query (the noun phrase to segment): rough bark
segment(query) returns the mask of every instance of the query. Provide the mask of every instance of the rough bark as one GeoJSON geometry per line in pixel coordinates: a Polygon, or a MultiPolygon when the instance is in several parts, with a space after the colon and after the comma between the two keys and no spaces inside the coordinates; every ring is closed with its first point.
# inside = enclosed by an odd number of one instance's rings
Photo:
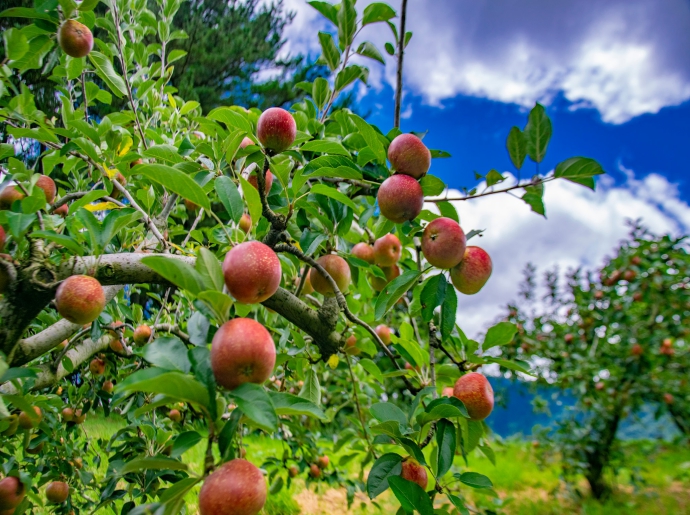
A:
{"type": "Polygon", "coordinates": [[[589,484],[593,496],[597,499],[602,499],[607,497],[610,493],[611,489],[604,477],[604,471],[610,460],[614,441],[622,416],[623,406],[617,406],[611,417],[606,423],[602,432],[598,434],[596,439],[593,443],[593,449],[586,454],[587,464],[587,468],[585,476],[589,484]]]}

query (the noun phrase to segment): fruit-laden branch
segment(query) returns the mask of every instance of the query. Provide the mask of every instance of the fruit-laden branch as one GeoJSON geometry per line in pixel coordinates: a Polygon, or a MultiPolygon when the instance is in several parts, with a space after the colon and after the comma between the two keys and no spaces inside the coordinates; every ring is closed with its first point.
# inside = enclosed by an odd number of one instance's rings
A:
{"type": "MultiPolygon", "coordinates": [[[[19,341],[15,347],[12,355],[8,356],[8,364],[15,367],[23,365],[51,350],[82,328],[79,324],[75,324],[65,319],[62,319],[39,333],[19,341]]],[[[107,303],[125,286],[121,285],[115,286],[106,286],[104,289],[107,303]]]]}
{"type": "MultiPolygon", "coordinates": [[[[111,335],[106,333],[99,339],[95,341],[90,339],[86,339],[65,354],[65,357],[69,358],[75,369],[95,354],[108,348],[112,337],[111,335]]],[[[61,361],[55,369],[52,362],[35,367],[33,368],[38,374],[30,390],[39,390],[52,385],[73,372],[65,368],[61,361]]],[[[5,394],[15,394],[19,393],[12,383],[5,383],[0,388],[0,393],[5,394]]]]}

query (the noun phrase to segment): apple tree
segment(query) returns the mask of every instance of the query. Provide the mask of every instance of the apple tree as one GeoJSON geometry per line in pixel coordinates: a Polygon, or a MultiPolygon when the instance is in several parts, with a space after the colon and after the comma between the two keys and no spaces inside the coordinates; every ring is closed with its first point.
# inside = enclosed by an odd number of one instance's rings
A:
{"type": "MultiPolygon", "coordinates": [[[[337,98],[359,81],[367,83],[366,59],[385,62],[377,47],[360,37],[370,26],[390,28],[394,42],[385,47],[400,63],[411,36],[390,6],[375,2],[358,12],[353,0],[336,4],[310,2],[332,25],[318,36],[331,77],[298,84],[310,97],[287,110],[219,107],[202,116],[199,102],[183,100],[169,81],[185,52],[170,46],[187,35],[169,28],[181,1],[61,0],[30,8],[11,8],[0,16],[31,18],[33,24],[5,31],[0,104],[3,141],[0,151],[4,176],[0,198],[0,292],[0,469],[1,513],[57,512],[173,513],[197,509],[203,514],[257,514],[271,496],[296,479],[345,487],[351,502],[358,490],[375,499],[390,487],[402,513],[467,513],[472,488],[492,491],[490,479],[471,470],[469,455],[474,448],[495,459],[485,420],[494,406],[490,381],[476,370],[489,363],[527,372],[523,364],[486,355],[486,351],[511,342],[516,326],[503,322],[488,330],[482,344],[466,337],[456,322],[458,294],[477,294],[492,273],[491,259],[482,248],[466,244],[480,232],[460,227],[456,203],[503,192],[519,193],[533,211],[543,214],[543,185],[560,177],[592,188],[601,167],[591,159],[576,157],[563,161],[551,173],[516,182],[492,169],[476,187],[454,196],[440,179],[428,173],[432,161],[450,154],[427,148],[419,136],[394,127],[385,133],[347,109],[333,108],[337,98]],[[62,49],[49,77],[62,107],[54,117],[36,109],[31,89],[21,82],[22,73],[41,69],[56,43],[62,49]],[[125,423],[108,438],[90,438],[82,423],[95,412],[125,423]],[[254,464],[248,434],[281,440],[284,453],[254,464]],[[128,107],[97,119],[91,108],[120,97],[128,107]],[[19,141],[40,143],[40,156],[30,162],[16,152],[19,141]],[[190,463],[185,452],[198,445],[205,446],[203,463],[190,463]],[[354,478],[345,472],[355,462],[362,473],[354,478]]],[[[523,131],[513,126],[507,138],[507,151],[519,171],[527,158],[541,163],[553,129],[542,105],[535,106],[523,131]]]]}
{"type": "MultiPolygon", "coordinates": [[[[551,386],[568,398],[575,397],[576,402],[545,436],[546,442],[563,456],[565,478],[574,479],[578,473],[585,476],[595,497],[604,497],[611,491],[605,476],[624,462],[617,433],[623,421],[639,412],[644,406],[653,406],[657,415],[668,414],[683,436],[690,436],[690,391],[688,384],[690,357],[688,346],[690,315],[690,258],[685,237],[656,236],[635,222],[628,237],[598,274],[577,270],[568,276],[567,285],[559,285],[558,273],[546,273],[547,296],[535,306],[523,301],[509,307],[508,319],[519,327],[518,335],[510,346],[503,347],[502,352],[506,358],[530,361],[538,378],[536,384],[551,386]]],[[[524,295],[535,301],[534,269],[529,272],[524,295]]]]}

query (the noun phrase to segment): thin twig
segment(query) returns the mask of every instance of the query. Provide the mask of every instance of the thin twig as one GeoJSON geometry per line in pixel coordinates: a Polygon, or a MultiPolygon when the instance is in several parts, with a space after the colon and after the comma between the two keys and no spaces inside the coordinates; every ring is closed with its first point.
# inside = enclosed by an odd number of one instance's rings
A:
{"type": "Polygon", "coordinates": [[[448,201],[463,201],[511,191],[517,189],[522,189],[527,187],[534,186],[555,180],[556,176],[550,176],[548,177],[539,177],[527,183],[517,184],[508,188],[500,189],[476,195],[468,195],[463,197],[449,198],[449,197],[433,199],[425,198],[425,202],[429,202],[436,203],[448,201]]]}
{"type": "Polygon", "coordinates": [[[407,0],[402,0],[401,13],[401,19],[398,42],[397,57],[397,65],[396,88],[395,99],[394,128],[400,128],[400,116],[402,95],[403,73],[404,45],[407,4],[407,0]]]}
{"type": "Polygon", "coordinates": [[[353,388],[353,395],[359,420],[361,425],[364,436],[370,450],[374,458],[377,459],[377,456],[369,436],[364,420],[361,408],[358,397],[358,389],[357,382],[354,375],[349,355],[345,352],[346,362],[347,362],[353,388]]]}

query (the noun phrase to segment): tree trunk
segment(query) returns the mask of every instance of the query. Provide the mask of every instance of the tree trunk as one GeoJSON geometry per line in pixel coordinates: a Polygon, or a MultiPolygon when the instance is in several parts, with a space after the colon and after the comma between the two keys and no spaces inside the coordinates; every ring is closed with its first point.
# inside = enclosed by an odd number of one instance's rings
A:
{"type": "Polygon", "coordinates": [[[604,478],[605,469],[609,463],[612,449],[616,434],[621,420],[621,416],[623,409],[623,405],[617,405],[611,418],[606,424],[602,432],[599,433],[597,441],[594,444],[594,450],[587,453],[587,471],[585,475],[590,487],[593,497],[599,500],[607,497],[611,492],[611,488],[606,482],[604,478]]]}

